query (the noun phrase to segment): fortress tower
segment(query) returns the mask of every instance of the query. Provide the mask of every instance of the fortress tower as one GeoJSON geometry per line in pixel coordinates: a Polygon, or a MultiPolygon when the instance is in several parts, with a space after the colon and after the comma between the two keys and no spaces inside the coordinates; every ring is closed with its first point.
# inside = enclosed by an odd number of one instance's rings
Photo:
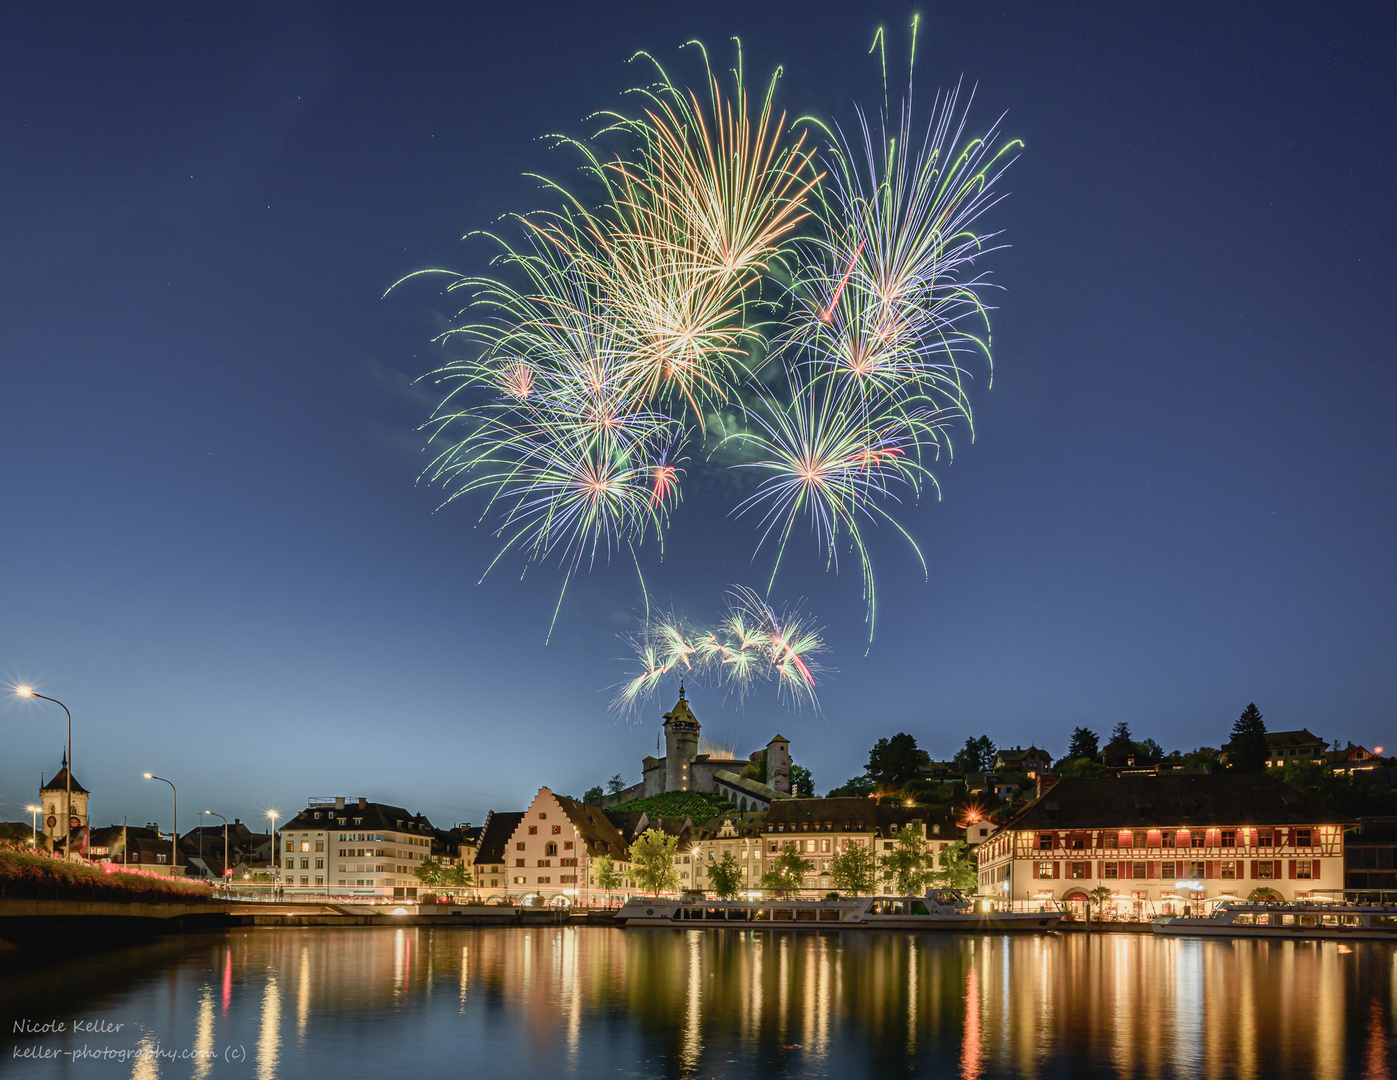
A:
{"type": "MultiPolygon", "coordinates": [[[[65,806],[68,795],[69,771],[65,752],[61,768],[51,780],[40,787],[40,803],[44,817],[41,832],[45,842],[51,847],[60,846],[68,833],[70,822],[65,813],[65,806]]],[[[73,776],[71,780],[71,829],[76,830],[86,825],[89,793],[73,776]]]]}
{"type": "Polygon", "coordinates": [[[691,767],[698,754],[700,724],[690,708],[681,683],[679,698],[672,711],[665,714],[663,727],[666,747],[665,764],[665,791],[690,790],[692,786],[691,767]]]}

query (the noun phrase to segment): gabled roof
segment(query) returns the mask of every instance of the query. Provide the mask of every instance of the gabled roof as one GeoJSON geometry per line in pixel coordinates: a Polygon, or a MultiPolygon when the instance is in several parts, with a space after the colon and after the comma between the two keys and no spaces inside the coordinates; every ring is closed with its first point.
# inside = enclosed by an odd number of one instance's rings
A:
{"type": "Polygon", "coordinates": [[[607,809],[602,811],[607,818],[628,844],[647,828],[649,824],[648,814],[641,810],[619,811],[607,809]]]}
{"type": "Polygon", "coordinates": [[[357,828],[431,835],[435,832],[430,822],[424,815],[411,813],[400,807],[368,801],[362,808],[356,801],[341,808],[321,806],[309,807],[281,826],[279,831],[296,830],[333,830],[341,828],[357,828]],[[337,820],[343,816],[348,824],[340,826],[337,820]],[[322,815],[316,819],[315,813],[322,815]]]}
{"type": "Polygon", "coordinates": [[[1276,732],[1267,732],[1265,737],[1268,749],[1281,748],[1300,748],[1318,745],[1321,750],[1327,749],[1328,743],[1323,739],[1304,729],[1290,731],[1276,732]]]}
{"type": "MultiPolygon", "coordinates": [[[[68,791],[68,786],[69,769],[65,761],[53,778],[41,786],[40,792],[57,791],[68,791]]],[[[73,777],[71,783],[71,789],[72,793],[89,794],[91,793],[86,789],[73,777]]]]}
{"type": "Polygon", "coordinates": [[[1332,810],[1309,795],[1264,774],[1215,773],[1211,774],[1128,775],[1115,778],[1065,778],[1030,802],[1000,828],[1024,830],[1168,827],[1201,827],[1231,825],[1285,825],[1352,824],[1355,820],[1332,810]]]}
{"type": "Polygon", "coordinates": [[[609,855],[614,859],[628,861],[629,845],[605,812],[598,808],[555,793],[554,797],[559,803],[578,833],[588,857],[599,857],[609,855]]]}
{"type": "Polygon", "coordinates": [[[475,863],[481,865],[504,863],[506,846],[525,816],[525,812],[491,812],[482,829],[475,856],[475,863]]]}

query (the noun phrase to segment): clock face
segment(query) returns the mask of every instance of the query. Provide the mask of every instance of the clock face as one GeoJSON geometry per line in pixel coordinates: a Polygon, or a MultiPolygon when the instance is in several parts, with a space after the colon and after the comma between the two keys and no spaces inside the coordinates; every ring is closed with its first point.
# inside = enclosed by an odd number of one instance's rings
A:
{"type": "Polygon", "coordinates": [[[56,827],[57,819],[55,815],[49,815],[47,819],[47,826],[51,829],[56,827]]]}
{"type": "Polygon", "coordinates": [[[82,823],[80,818],[73,815],[70,819],[70,828],[80,828],[82,823]]]}

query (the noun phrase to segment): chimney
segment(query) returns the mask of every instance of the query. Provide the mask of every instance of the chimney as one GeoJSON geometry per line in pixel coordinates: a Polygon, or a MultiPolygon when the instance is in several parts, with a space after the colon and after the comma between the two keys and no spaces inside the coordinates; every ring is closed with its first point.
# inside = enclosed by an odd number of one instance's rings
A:
{"type": "Polygon", "coordinates": [[[336,809],[343,810],[345,807],[345,797],[336,797],[335,802],[336,809]]]}
{"type": "Polygon", "coordinates": [[[360,796],[358,799],[358,808],[361,810],[366,809],[367,803],[366,797],[360,796]]]}
{"type": "Polygon", "coordinates": [[[1058,777],[1050,773],[1039,773],[1036,779],[1037,785],[1037,789],[1036,793],[1037,797],[1042,797],[1046,791],[1056,784],[1058,777]]]}

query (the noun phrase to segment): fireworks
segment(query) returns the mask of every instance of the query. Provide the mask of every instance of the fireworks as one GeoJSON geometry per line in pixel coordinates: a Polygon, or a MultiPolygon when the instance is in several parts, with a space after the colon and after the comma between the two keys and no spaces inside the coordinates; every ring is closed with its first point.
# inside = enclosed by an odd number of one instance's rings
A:
{"type": "MultiPolygon", "coordinates": [[[[660,544],[681,498],[690,447],[700,463],[724,444],[744,455],[737,466],[756,485],[727,510],[757,523],[757,551],[771,551],[769,593],[799,525],[834,571],[845,552],[859,565],[872,640],[876,590],[865,528],[883,522],[916,546],[894,515],[901,503],[937,486],[929,465],[950,449],[953,428],[972,422],[965,358],[990,358],[985,279],[976,266],[995,235],[976,231],[1018,143],[996,144],[998,124],[971,138],[959,90],[936,97],[924,128],[914,120],[911,85],[895,113],[886,105],[874,116],[859,110],[850,129],[809,120],[791,123],[775,104],[780,70],[754,95],[745,80],[740,48],[731,79],[716,75],[700,45],[704,75],[698,90],[677,82],[651,57],[655,82],[631,93],[639,108],[602,114],[595,138],[557,141],[581,156],[585,197],[550,184],[561,206],[512,218],[522,241],[488,237],[500,249],[490,276],[454,277],[447,289],[470,296],[458,324],[441,337],[465,344],[467,354],[432,373],[447,389],[429,425],[446,446],[426,472],[455,498],[478,493],[504,554],[559,561],[565,579],[624,549],[640,571],[639,547],[648,536],[660,544]],[[716,431],[705,417],[732,416],[732,426],[716,431]]],[[[620,694],[626,704],[650,692],[671,672],[702,672],[741,692],[768,677],[799,698],[814,684],[807,658],[820,638],[777,618],[758,593],[742,590],[719,628],[698,633],[671,622],[648,625],[638,652],[641,670],[620,694]]]]}
{"type": "Polygon", "coordinates": [[[624,713],[651,699],[666,679],[682,677],[694,683],[718,686],[743,698],[758,683],[775,682],[779,692],[794,703],[816,705],[815,686],[820,668],[815,658],[825,649],[821,632],[808,618],[794,612],[778,612],[753,589],[734,585],[728,592],[728,612],[715,628],[693,627],[673,618],[652,617],[635,641],[636,674],[619,688],[612,707],[624,713]]]}

